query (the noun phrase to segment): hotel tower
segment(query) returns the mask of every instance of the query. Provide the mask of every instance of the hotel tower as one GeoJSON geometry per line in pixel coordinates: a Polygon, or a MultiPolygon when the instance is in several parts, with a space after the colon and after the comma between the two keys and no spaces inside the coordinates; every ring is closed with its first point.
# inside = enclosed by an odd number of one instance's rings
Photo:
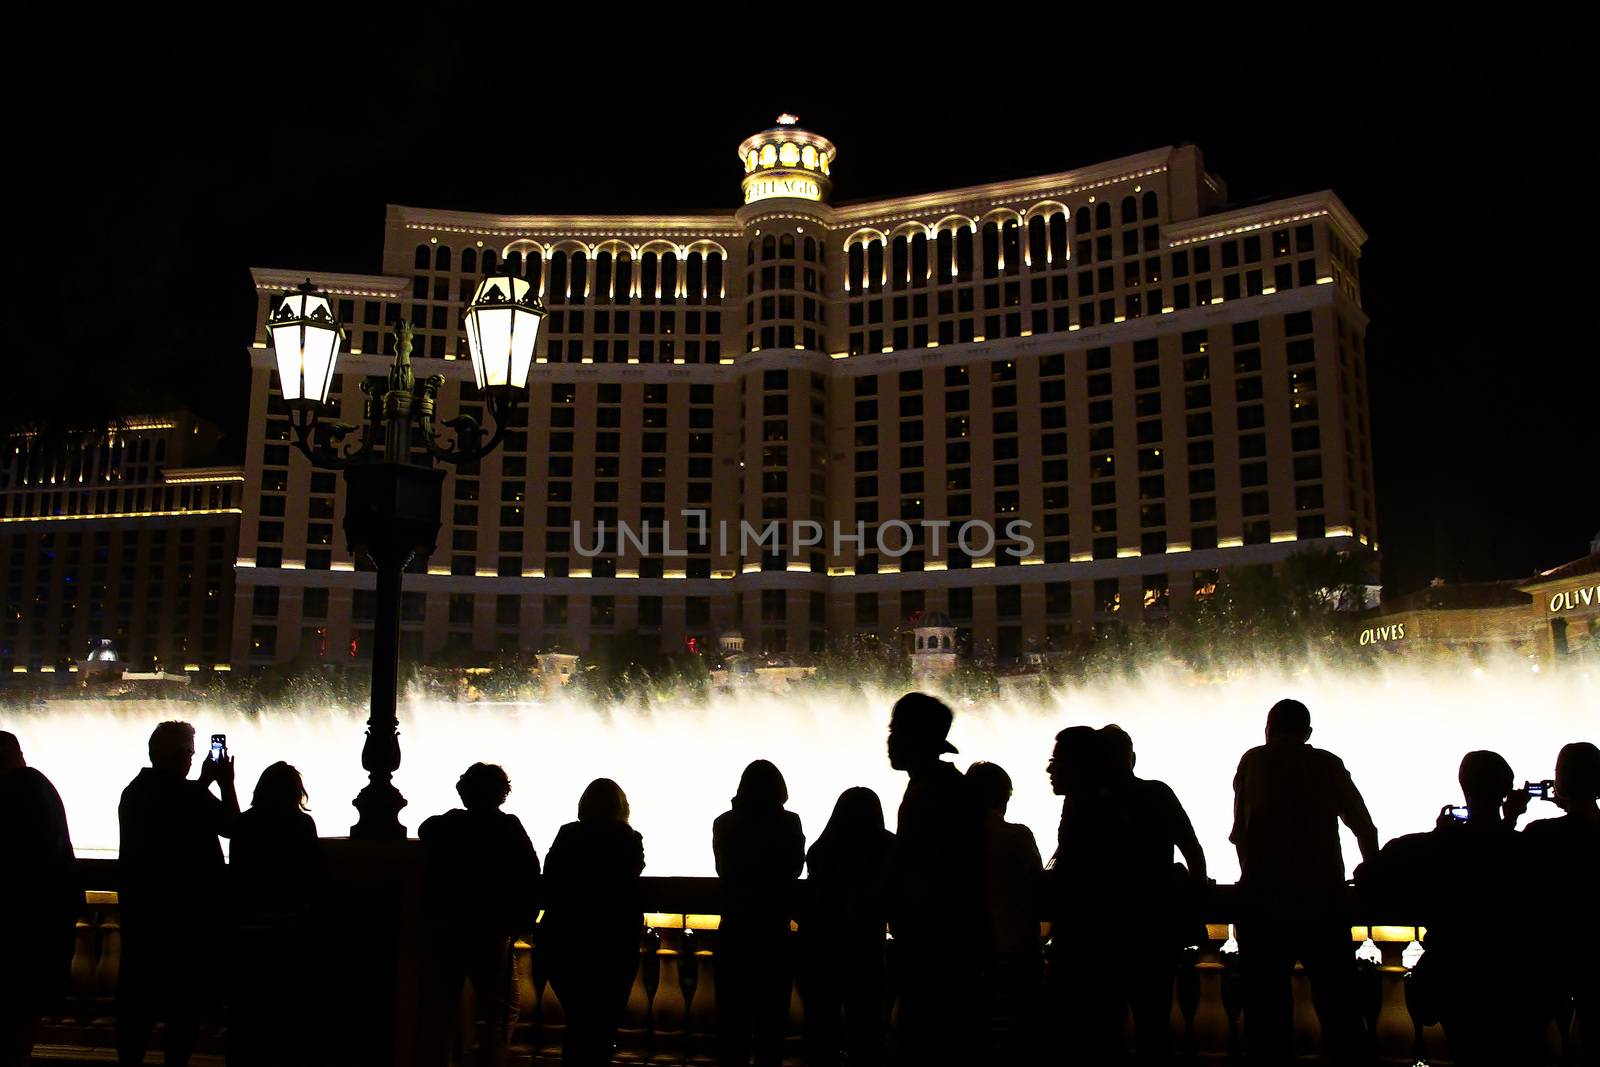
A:
{"type": "MultiPolygon", "coordinates": [[[[714,646],[717,633],[739,630],[750,651],[799,656],[863,632],[896,641],[919,613],[944,612],[972,651],[1006,658],[1059,645],[1073,633],[1161,616],[1214,590],[1219,570],[1277,561],[1298,549],[1370,546],[1376,540],[1358,256],[1366,234],[1330,190],[1235,209],[1195,146],[1168,147],[1052,175],[862,202],[831,202],[836,146],[787,115],[736,147],[741,204],[721,212],[647,215],[494,215],[390,205],[380,275],[308,274],[332,298],[348,335],[330,400],[344,422],[362,422],[362,378],[386,374],[397,321],[414,323],[416,374],[442,374],[441,414],[484,414],[467,357],[459,310],[485,271],[511,269],[533,282],[549,310],[524,405],[501,448],[475,465],[448,470],[439,547],[405,579],[403,653],[468,658],[559,647],[581,652],[606,636],[638,631],[670,650],[714,646]]],[[[371,638],[374,578],[343,544],[341,477],[312,469],[293,447],[264,326],[269,306],[309,272],[260,268],[231,647],[235,666],[362,655],[371,638]]]]}

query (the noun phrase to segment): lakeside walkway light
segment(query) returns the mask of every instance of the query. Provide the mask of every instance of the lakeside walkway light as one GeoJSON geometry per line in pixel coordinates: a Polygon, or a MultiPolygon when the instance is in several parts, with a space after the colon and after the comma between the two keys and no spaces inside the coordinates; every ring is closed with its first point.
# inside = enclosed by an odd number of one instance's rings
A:
{"type": "Polygon", "coordinates": [[[350,836],[365,839],[401,839],[406,833],[397,816],[406,803],[391,780],[401,760],[396,716],[402,574],[414,556],[432,554],[440,526],[443,469],[413,460],[413,449],[420,445],[432,458],[459,465],[473,463],[497,448],[526,392],[526,381],[545,312],[527,280],[509,274],[485,277],[463,313],[473,369],[495,427],[487,442],[478,420],[464,415],[444,421],[453,437],[442,443],[436,436],[434,413],[442,374],[416,379],[410,366],[413,326],[403,319],[395,328],[396,350],[386,378],[365,378],[365,428],[323,418],[344,332],[330,302],[309,280],[285,296],[268,318],[282,394],[290,414],[295,446],[318,468],[343,470],[347,488],[344,529],[352,556],[366,555],[377,569],[370,710],[361,762],[370,778],[353,802],[359,814],[350,836]]]}

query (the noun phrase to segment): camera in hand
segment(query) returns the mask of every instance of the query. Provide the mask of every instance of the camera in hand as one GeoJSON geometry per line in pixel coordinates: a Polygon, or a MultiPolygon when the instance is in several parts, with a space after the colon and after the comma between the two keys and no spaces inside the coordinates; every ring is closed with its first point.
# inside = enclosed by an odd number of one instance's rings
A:
{"type": "Polygon", "coordinates": [[[1467,821],[1469,809],[1464,805],[1445,805],[1441,810],[1441,817],[1447,817],[1452,820],[1463,823],[1467,821]]]}
{"type": "Polygon", "coordinates": [[[225,734],[216,733],[211,736],[209,759],[213,762],[219,762],[227,756],[226,738],[225,734]]]}
{"type": "Polygon", "coordinates": [[[1523,789],[1529,799],[1554,800],[1554,780],[1544,780],[1537,782],[1525,782],[1523,789]]]}

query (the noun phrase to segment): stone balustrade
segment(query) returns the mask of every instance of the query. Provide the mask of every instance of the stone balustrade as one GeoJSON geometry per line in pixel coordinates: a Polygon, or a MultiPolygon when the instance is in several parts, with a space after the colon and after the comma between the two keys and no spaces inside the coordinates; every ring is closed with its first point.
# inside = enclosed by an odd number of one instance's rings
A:
{"type": "MultiPolygon", "coordinates": [[[[645,914],[639,964],[619,1037],[619,1062],[663,1064],[714,1063],[718,909],[720,893],[715,878],[644,878],[645,900],[660,910],[645,914]]],[[[63,1013],[46,1018],[40,1036],[43,1057],[92,1057],[114,1047],[116,992],[121,950],[119,912],[114,888],[87,890],[71,968],[70,990],[63,1013]]],[[[1407,1010],[1402,978],[1426,941],[1426,929],[1402,924],[1352,928],[1352,952],[1357,954],[1364,1008],[1382,1063],[1447,1065],[1450,1054],[1439,1026],[1417,1027],[1407,1010]]],[[[1184,951],[1175,962],[1172,1025],[1180,1053],[1202,1061],[1224,1062],[1241,1051],[1242,1030],[1240,976],[1227,924],[1211,924],[1206,942],[1184,951]]],[[[515,961],[519,1016],[513,1039],[513,1064],[559,1063],[564,1012],[544,973],[536,941],[517,941],[515,961]]],[[[1293,980],[1297,1051],[1308,1056],[1318,1049],[1319,1030],[1306,979],[1298,972],[1293,980]]],[[[1551,1064],[1575,1053],[1579,1028],[1568,1019],[1565,1034],[1553,1023],[1547,1034],[1551,1064]]],[[[803,1006],[797,991],[790,1002],[788,1053],[796,1062],[802,1059],[803,1006]]],[[[82,861],[86,885],[114,886],[114,864],[110,861],[82,861]]],[[[219,1020],[203,1026],[199,1051],[220,1057],[225,1036],[219,1020]]],[[[1228,916],[1232,887],[1218,887],[1215,908],[1220,919],[1228,916]]],[[[464,1002],[462,1034],[469,1033],[470,1002],[464,1002]]],[[[961,997],[952,996],[952,1010],[962,1010],[961,997]]],[[[951,974],[952,989],[960,988],[961,975],[951,974]]]]}

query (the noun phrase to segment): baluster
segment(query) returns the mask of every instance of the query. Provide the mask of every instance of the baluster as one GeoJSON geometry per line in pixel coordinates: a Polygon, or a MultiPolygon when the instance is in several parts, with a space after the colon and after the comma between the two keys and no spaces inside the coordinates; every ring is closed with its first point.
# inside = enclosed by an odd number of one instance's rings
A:
{"type": "Polygon", "coordinates": [[[1391,930],[1374,928],[1374,938],[1383,959],[1374,978],[1378,983],[1378,1006],[1372,1032],[1377,1055],[1382,1059],[1413,1062],[1418,1050],[1418,1029],[1411,1018],[1405,1002],[1403,953],[1410,938],[1409,928],[1404,929],[1405,936],[1395,939],[1391,938],[1391,930]]]}
{"type": "Polygon", "coordinates": [[[700,973],[702,960],[698,933],[686,926],[682,932],[681,951],[678,961],[678,981],[683,999],[684,1011],[682,1041],[682,1063],[697,1062],[696,1049],[706,1047],[695,1039],[695,1002],[700,980],[700,973]]]}
{"type": "Polygon", "coordinates": [[[1303,965],[1296,961],[1291,978],[1293,1005],[1293,1049],[1296,1056],[1320,1052],[1322,1027],[1315,1011],[1309,979],[1303,965]]]}
{"type": "Polygon", "coordinates": [[[641,936],[638,956],[633,980],[617,1037],[619,1051],[642,1052],[646,1046],[646,1031],[650,1006],[643,980],[643,956],[646,950],[646,936],[641,936]]]}
{"type": "Polygon", "coordinates": [[[96,933],[92,912],[88,912],[75,923],[74,950],[70,967],[67,1003],[62,1021],[63,1025],[86,1024],[92,1019],[93,1011],[96,952],[96,933]]]}
{"type": "Polygon", "coordinates": [[[99,952],[94,972],[94,1006],[92,1024],[96,1026],[112,1026],[115,1019],[116,996],[122,949],[122,939],[118,912],[109,907],[100,911],[99,952]]]}
{"type": "Polygon", "coordinates": [[[682,1063],[686,1049],[684,1041],[687,1005],[680,963],[684,955],[685,933],[678,930],[661,930],[662,946],[658,951],[659,984],[653,1000],[653,1022],[657,1045],[659,1062],[682,1063]]]}
{"type": "Polygon", "coordinates": [[[643,934],[640,964],[640,986],[644,995],[644,1038],[643,1047],[647,1059],[654,1058],[658,1048],[655,1007],[661,979],[660,968],[661,934],[654,929],[647,928],[643,934]]]}
{"type": "Polygon", "coordinates": [[[708,930],[697,932],[695,953],[697,984],[689,1012],[689,1032],[692,1036],[694,1055],[691,1062],[698,1063],[714,1062],[713,1050],[716,1046],[716,996],[717,964],[714,952],[715,934],[708,930]]]}
{"type": "Polygon", "coordinates": [[[1227,1049],[1230,1059],[1238,1059],[1242,1054],[1242,1033],[1240,1023],[1244,996],[1241,956],[1234,939],[1231,935],[1221,951],[1222,968],[1220,987],[1221,1000],[1227,1021],[1227,1049]],[[1227,944],[1234,944],[1234,952],[1227,951],[1227,944]]]}
{"type": "Polygon", "coordinates": [[[517,1021],[510,1037],[510,1044],[516,1048],[537,1051],[538,1010],[537,996],[532,973],[534,949],[529,941],[519,938],[513,944],[513,1007],[517,1021]]]}

